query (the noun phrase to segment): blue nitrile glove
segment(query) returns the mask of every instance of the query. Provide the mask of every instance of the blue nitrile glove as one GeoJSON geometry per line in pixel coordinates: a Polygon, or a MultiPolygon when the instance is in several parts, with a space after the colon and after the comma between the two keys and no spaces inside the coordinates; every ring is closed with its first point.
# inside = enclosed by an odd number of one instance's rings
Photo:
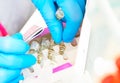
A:
{"type": "Polygon", "coordinates": [[[21,70],[24,68],[29,67],[34,64],[35,64],[36,60],[35,57],[29,54],[25,54],[28,50],[29,49],[29,45],[25,42],[22,39],[22,35],[19,33],[16,34],[11,37],[10,36],[4,37],[0,37],[0,83],[18,83],[19,80],[23,79],[23,76],[21,74],[21,70]]]}
{"type": "Polygon", "coordinates": [[[62,41],[67,42],[71,42],[75,36],[82,22],[85,10],[85,6],[86,0],[32,0],[32,1],[34,4],[38,9],[42,15],[46,22],[49,28],[51,34],[56,43],[60,43],[62,41]],[[56,11],[58,7],[60,7],[64,13],[65,17],[64,15],[64,20],[58,20],[55,15],[56,11]],[[62,22],[66,22],[66,26],[65,29],[63,29],[62,22]],[[57,3],[57,7],[56,5],[57,3]]]}

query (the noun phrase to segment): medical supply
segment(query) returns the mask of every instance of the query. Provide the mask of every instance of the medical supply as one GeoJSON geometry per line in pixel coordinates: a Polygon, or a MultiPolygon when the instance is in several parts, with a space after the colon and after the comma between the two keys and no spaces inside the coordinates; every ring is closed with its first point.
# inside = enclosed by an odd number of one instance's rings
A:
{"type": "MultiPolygon", "coordinates": [[[[52,40],[51,39],[51,34],[49,32],[46,34],[42,35],[42,34],[31,41],[30,40],[30,44],[32,44],[32,42],[36,41],[40,44],[39,45],[41,48],[40,52],[42,52],[42,60],[39,61],[41,61],[40,64],[36,63],[33,67],[34,69],[34,73],[32,73],[26,70],[23,73],[25,80],[24,79],[23,83],[32,82],[39,82],[44,80],[42,79],[46,79],[47,82],[49,79],[49,83],[54,83],[59,81],[60,82],[66,83],[65,81],[70,81],[67,77],[63,77],[66,76],[66,74],[69,78],[70,74],[75,74],[74,80],[77,76],[75,72],[81,71],[80,72],[79,76],[80,75],[81,77],[84,71],[83,70],[85,66],[84,67],[86,61],[85,57],[86,57],[89,35],[90,28],[83,28],[83,32],[81,33],[81,37],[79,37],[75,38],[76,42],[76,43],[80,40],[79,44],[80,43],[81,43],[79,49],[80,49],[79,52],[80,54],[77,54],[77,51],[78,46],[73,46],[69,43],[66,43],[62,42],[61,44],[57,44],[52,40]],[[79,58],[76,61],[76,57],[79,58]],[[63,78],[67,79],[64,81],[63,78]],[[62,75],[63,75],[65,76],[62,77],[62,75]],[[80,56],[78,57],[77,55],[78,55],[80,56]],[[76,68],[78,67],[79,69],[76,68]],[[43,77],[46,76],[48,77],[43,77]],[[68,72],[66,72],[67,70],[68,72]],[[69,74],[67,73],[69,72],[69,74]],[[53,79],[54,78],[56,79],[53,79]]],[[[40,26],[40,22],[43,23],[44,20],[38,19],[37,19],[36,23],[34,22],[33,21],[36,17],[39,18],[41,18],[37,10],[30,19],[23,28],[22,30],[24,30],[21,32],[25,32],[23,34],[27,31],[29,31],[29,29],[26,30],[25,28],[33,26],[33,25],[40,26]],[[39,22],[38,25],[37,22],[38,22],[39,22]]],[[[47,29],[45,26],[47,25],[43,25],[44,30],[43,29],[43,34],[45,29],[46,31],[47,29]]],[[[35,53],[36,58],[38,59],[39,54],[37,53],[35,53]]],[[[85,25],[89,26],[87,25],[90,25],[86,23],[85,25]]],[[[72,76],[71,78],[70,76],[71,80],[73,80],[72,76]]],[[[86,22],[88,22],[87,20],[86,22]]],[[[85,27],[84,25],[83,27],[85,27]]]]}

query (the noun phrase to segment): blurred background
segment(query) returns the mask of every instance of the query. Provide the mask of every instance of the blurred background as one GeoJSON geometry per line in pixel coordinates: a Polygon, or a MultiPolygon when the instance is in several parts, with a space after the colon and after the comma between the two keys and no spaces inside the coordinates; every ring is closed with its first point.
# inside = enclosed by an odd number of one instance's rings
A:
{"type": "MultiPolygon", "coordinates": [[[[88,0],[87,3],[88,3],[86,8],[86,12],[88,17],[91,24],[91,30],[89,46],[88,52],[88,56],[86,66],[86,71],[89,73],[90,77],[93,81],[93,83],[104,83],[100,81],[106,77],[106,76],[110,74],[114,74],[118,70],[115,64],[116,59],[119,57],[120,57],[120,0],[88,0]]],[[[106,83],[120,83],[120,81],[118,82],[103,82],[106,83]]],[[[120,77],[119,78],[120,80],[120,77]]]]}

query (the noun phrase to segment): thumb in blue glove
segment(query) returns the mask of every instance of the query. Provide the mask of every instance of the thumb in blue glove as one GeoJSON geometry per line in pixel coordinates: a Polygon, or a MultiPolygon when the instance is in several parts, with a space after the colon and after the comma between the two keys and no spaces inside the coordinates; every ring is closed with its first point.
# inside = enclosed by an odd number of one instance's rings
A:
{"type": "Polygon", "coordinates": [[[28,67],[29,67],[34,64],[35,64],[36,60],[34,56],[28,54],[24,54],[28,51],[29,47],[29,45],[25,42],[22,40],[22,35],[18,33],[19,34],[13,35],[11,38],[10,36],[4,37],[0,37],[0,83],[9,83],[13,82],[11,83],[17,82],[21,79],[23,79],[22,75],[21,74],[21,69],[28,67]]]}
{"type": "Polygon", "coordinates": [[[32,0],[32,1],[38,9],[42,15],[45,20],[47,25],[48,25],[50,32],[53,38],[56,43],[60,43],[62,41],[67,42],[71,42],[74,38],[80,26],[80,25],[82,22],[85,10],[85,0],[32,0]],[[55,15],[57,8],[58,7],[60,7],[64,13],[65,17],[64,15],[64,20],[58,20],[55,15]],[[63,30],[62,22],[66,22],[66,26],[63,30]],[[56,5],[57,3],[57,7],[56,5]]]}

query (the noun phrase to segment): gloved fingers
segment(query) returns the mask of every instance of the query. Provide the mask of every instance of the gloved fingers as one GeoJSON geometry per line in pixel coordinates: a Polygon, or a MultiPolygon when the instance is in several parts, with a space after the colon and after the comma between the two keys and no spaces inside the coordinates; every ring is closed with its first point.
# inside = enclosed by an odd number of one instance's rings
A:
{"type": "Polygon", "coordinates": [[[12,79],[14,80],[9,81],[9,83],[19,83],[19,81],[24,79],[23,75],[22,75],[18,76],[19,77],[12,79]]]}
{"type": "Polygon", "coordinates": [[[22,70],[17,69],[19,70],[10,70],[2,68],[0,68],[0,83],[9,83],[9,81],[19,76],[21,71],[22,70]]]}
{"type": "Polygon", "coordinates": [[[21,33],[17,33],[11,36],[12,37],[18,39],[24,40],[23,39],[23,37],[21,33]]]}
{"type": "Polygon", "coordinates": [[[14,55],[10,54],[12,55],[8,54],[4,54],[0,53],[0,67],[2,67],[10,69],[17,69],[26,68],[31,66],[36,63],[36,59],[33,55],[29,54],[23,55],[14,55]]]}
{"type": "Polygon", "coordinates": [[[78,3],[84,15],[85,11],[86,0],[77,0],[78,3]]]}
{"type": "Polygon", "coordinates": [[[55,15],[56,11],[55,5],[53,0],[32,0],[35,5],[39,10],[41,13],[43,17],[46,22],[46,24],[47,24],[49,29],[52,36],[52,37],[56,43],[60,43],[62,39],[62,23],[58,20],[57,19],[55,15]]]}
{"type": "Polygon", "coordinates": [[[24,40],[14,38],[9,36],[5,37],[0,37],[0,52],[5,53],[9,53],[18,54],[22,54],[26,53],[27,50],[28,52],[29,46],[26,42],[22,41],[24,40]]]}
{"type": "Polygon", "coordinates": [[[74,38],[78,30],[83,18],[83,15],[82,10],[81,10],[79,5],[77,1],[75,0],[56,0],[57,3],[64,13],[65,16],[64,17],[66,20],[66,26],[63,32],[63,41],[65,42],[69,42],[73,41],[74,38]]]}

